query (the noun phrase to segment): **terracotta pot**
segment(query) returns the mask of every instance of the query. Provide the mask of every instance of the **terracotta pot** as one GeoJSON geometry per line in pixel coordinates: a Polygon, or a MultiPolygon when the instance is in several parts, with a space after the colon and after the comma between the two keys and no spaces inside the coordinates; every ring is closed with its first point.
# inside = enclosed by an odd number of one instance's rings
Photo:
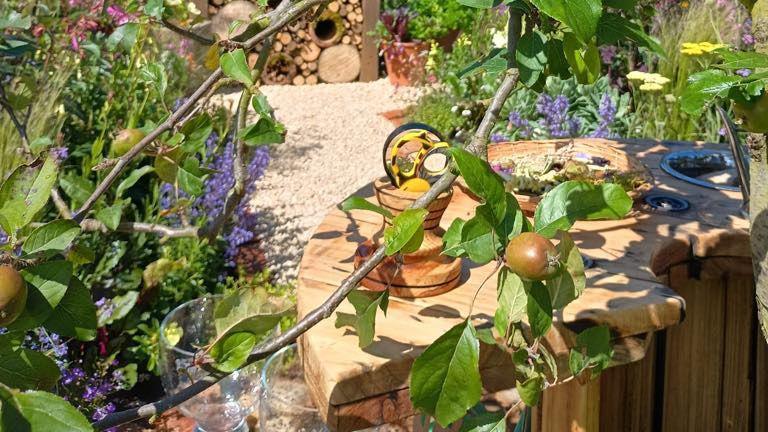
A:
{"type": "MultiPolygon", "coordinates": [[[[448,292],[457,286],[460,281],[461,269],[461,260],[442,255],[442,237],[445,231],[439,227],[440,221],[453,196],[452,189],[441,195],[427,207],[428,212],[424,222],[424,237],[421,247],[415,252],[403,255],[398,272],[396,257],[386,257],[360,284],[371,290],[381,291],[389,287],[391,295],[404,298],[428,297],[448,292]]],[[[374,186],[378,203],[396,216],[407,208],[423,194],[403,191],[392,186],[387,177],[375,181],[374,186]]],[[[373,237],[359,246],[355,255],[355,268],[359,267],[382,243],[384,229],[390,225],[385,219],[382,227],[373,237]]]]}
{"type": "Polygon", "coordinates": [[[388,78],[393,85],[400,86],[412,86],[420,83],[424,80],[426,63],[429,50],[429,44],[422,42],[385,42],[382,46],[388,78]]]}

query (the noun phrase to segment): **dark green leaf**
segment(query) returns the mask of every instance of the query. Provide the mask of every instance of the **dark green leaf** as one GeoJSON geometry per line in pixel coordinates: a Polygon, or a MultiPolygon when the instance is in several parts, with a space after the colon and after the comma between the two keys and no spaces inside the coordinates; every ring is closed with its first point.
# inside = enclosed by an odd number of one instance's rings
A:
{"type": "Polygon", "coordinates": [[[632,11],[637,4],[637,0],[603,0],[603,4],[605,7],[609,7],[626,11],[632,11]]]}
{"type": "Polygon", "coordinates": [[[233,372],[243,365],[256,344],[256,337],[253,333],[247,332],[231,333],[220,339],[220,341],[213,346],[210,353],[216,363],[216,368],[224,372],[233,372]]]}
{"type": "Polygon", "coordinates": [[[28,421],[24,418],[17,401],[14,396],[19,392],[10,388],[0,382],[0,432],[31,432],[31,426],[28,421]]]}
{"type": "Polygon", "coordinates": [[[716,66],[728,69],[753,69],[751,70],[768,68],[768,55],[757,52],[733,51],[726,49],[722,49],[717,51],[723,59],[723,63],[716,66]]]}
{"type": "Polygon", "coordinates": [[[516,388],[521,399],[527,406],[536,406],[540,401],[543,388],[544,380],[540,375],[529,379],[524,382],[517,382],[516,388]]]}
{"type": "Polygon", "coordinates": [[[107,228],[113,231],[116,230],[121,220],[122,216],[123,207],[122,202],[118,202],[111,206],[105,207],[99,210],[96,214],[96,219],[103,223],[107,228]]]}
{"type": "Polygon", "coordinates": [[[194,153],[205,154],[205,144],[213,130],[212,120],[209,114],[205,113],[202,113],[197,115],[184,124],[180,131],[185,135],[186,138],[183,144],[184,150],[188,153],[194,153]]]}
{"type": "Polygon", "coordinates": [[[124,192],[136,184],[140,178],[146,174],[154,171],[153,167],[149,165],[146,165],[138,169],[131,171],[129,175],[118,185],[116,192],[116,196],[118,199],[121,198],[124,192]]]}
{"type": "Polygon", "coordinates": [[[489,76],[493,76],[498,75],[506,71],[509,65],[507,57],[507,50],[499,48],[494,48],[483,58],[468,66],[458,74],[459,78],[462,78],[484,72],[489,76]]]}
{"type": "Polygon", "coordinates": [[[561,22],[566,25],[571,29],[578,39],[587,44],[595,36],[603,9],[602,0],[530,0],[536,6],[545,14],[561,22]]]}
{"type": "Polygon", "coordinates": [[[718,98],[723,97],[734,87],[738,85],[741,81],[741,77],[726,75],[723,71],[717,70],[706,70],[691,75],[688,80],[688,84],[681,97],[681,108],[687,113],[693,115],[699,115],[718,98]]]}
{"type": "Polygon", "coordinates": [[[58,381],[60,377],[59,368],[53,360],[44,354],[30,349],[17,349],[15,350],[10,347],[0,347],[0,383],[16,388],[23,389],[35,389],[50,390],[58,381]]]}
{"type": "Polygon", "coordinates": [[[658,41],[646,33],[641,25],[637,24],[618,14],[612,13],[605,13],[601,18],[598,29],[597,35],[599,44],[604,45],[611,45],[624,39],[630,40],[636,43],[640,46],[648,48],[657,54],[664,56],[665,54],[663,47],[658,42],[658,41]]]}
{"type": "Polygon", "coordinates": [[[336,327],[340,328],[344,326],[353,326],[358,334],[359,344],[360,348],[365,348],[371,344],[375,335],[375,321],[377,310],[379,308],[386,313],[388,301],[388,291],[375,292],[359,290],[355,290],[350,293],[347,298],[354,307],[356,314],[352,315],[344,313],[337,313],[336,327]]]}
{"type": "Polygon", "coordinates": [[[202,177],[204,173],[200,168],[198,159],[194,157],[189,157],[184,161],[184,165],[179,167],[177,171],[177,177],[179,186],[183,191],[192,196],[200,196],[203,192],[204,181],[202,177]]]}
{"type": "Polygon", "coordinates": [[[251,76],[251,72],[247,62],[245,54],[242,49],[236,49],[236,50],[222,54],[219,60],[220,67],[226,76],[249,86],[253,85],[253,80],[251,76]]]}
{"type": "Polygon", "coordinates": [[[22,414],[29,423],[32,432],[92,432],[93,430],[87,418],[68,402],[60,397],[53,394],[41,391],[30,391],[16,394],[15,399],[22,414]]]}
{"type": "Polygon", "coordinates": [[[30,284],[36,287],[46,300],[48,305],[51,309],[56,308],[65,296],[72,277],[72,263],[62,260],[57,260],[40,263],[22,270],[22,274],[25,280],[30,284]]]}
{"type": "Polygon", "coordinates": [[[559,275],[545,282],[552,301],[552,305],[554,309],[562,309],[581,295],[586,285],[586,280],[583,261],[582,257],[571,236],[566,232],[561,232],[561,240],[557,247],[562,267],[559,275]]]}
{"type": "Polygon", "coordinates": [[[504,182],[499,175],[494,172],[487,162],[463,149],[455,148],[451,148],[450,152],[464,180],[471,191],[482,198],[493,215],[493,220],[492,225],[495,227],[499,226],[503,220],[506,213],[507,203],[505,196],[504,182]]]}
{"type": "Polygon", "coordinates": [[[569,64],[564,52],[563,42],[562,40],[553,38],[548,40],[545,47],[545,52],[547,57],[548,63],[547,62],[548,75],[555,75],[563,79],[571,78],[572,74],[569,68],[569,64]]]}
{"type": "Polygon", "coordinates": [[[70,249],[66,255],[68,261],[72,262],[76,266],[91,263],[95,261],[95,254],[93,250],[81,244],[74,244],[70,249]]]}
{"type": "Polygon", "coordinates": [[[481,384],[479,368],[479,343],[473,326],[467,320],[451,329],[430,345],[415,361],[411,369],[410,382],[410,397],[414,407],[434,417],[441,426],[445,426],[463,417],[468,409],[480,401],[481,393],[481,384]]]}
{"type": "Polygon", "coordinates": [[[443,254],[450,256],[457,257],[464,255],[466,251],[460,244],[462,240],[462,231],[466,221],[459,218],[455,218],[448,229],[443,236],[443,254]]]}
{"type": "Polygon", "coordinates": [[[569,360],[569,366],[573,375],[578,375],[586,369],[591,369],[592,375],[594,377],[609,366],[613,353],[610,331],[606,326],[597,326],[586,329],[576,336],[576,346],[571,350],[569,360]]]}
{"type": "Polygon", "coordinates": [[[14,235],[16,230],[32,221],[37,213],[41,211],[48,201],[57,176],[57,168],[54,160],[49,158],[44,161],[39,159],[28,165],[22,165],[15,169],[0,187],[0,209],[7,219],[12,215],[10,231],[6,230],[7,234],[14,235]]]}
{"type": "Polygon", "coordinates": [[[525,86],[530,87],[534,85],[544,71],[548,61],[545,46],[547,39],[543,33],[536,31],[532,31],[521,37],[518,43],[516,54],[516,60],[520,75],[520,80],[525,86]]]}
{"type": "Polygon", "coordinates": [[[596,220],[600,219],[617,220],[625,217],[632,207],[633,201],[619,184],[607,183],[597,185],[581,181],[567,181],[559,185],[544,195],[535,212],[534,223],[536,231],[542,235],[551,238],[556,234],[558,230],[567,231],[578,220],[596,220]]]}
{"type": "Polygon", "coordinates": [[[94,192],[95,187],[92,183],[72,172],[61,176],[59,184],[69,198],[71,199],[73,207],[80,207],[90,196],[94,192]]]}
{"type": "Polygon", "coordinates": [[[463,419],[460,431],[458,432],[506,432],[506,419],[503,411],[501,412],[483,412],[481,415],[469,416],[463,419]]]}
{"type": "Polygon", "coordinates": [[[80,226],[75,222],[71,220],[62,219],[50,222],[35,229],[27,238],[23,245],[22,250],[26,255],[55,253],[63,251],[68,247],[81,231],[80,226]]]}
{"type": "Polygon", "coordinates": [[[355,196],[351,196],[342,203],[340,207],[342,211],[348,212],[352,210],[365,210],[374,212],[380,214],[386,218],[391,219],[394,217],[389,210],[376,205],[365,199],[361,197],[355,196]]]}
{"type": "Polygon", "coordinates": [[[123,25],[114,30],[107,40],[107,47],[110,51],[114,51],[119,44],[125,51],[131,50],[136,41],[139,29],[139,24],[131,22],[123,25]]]}
{"type": "Polygon", "coordinates": [[[68,289],[58,305],[43,324],[45,328],[49,330],[64,336],[73,337],[83,341],[93,340],[96,335],[96,329],[97,323],[96,310],[88,290],[77,278],[72,278],[68,289]]]}
{"type": "Polygon", "coordinates": [[[553,317],[552,304],[546,287],[540,282],[533,282],[528,292],[527,307],[527,313],[532,334],[534,338],[542,337],[546,334],[552,325],[553,317]]]}
{"type": "Polygon", "coordinates": [[[399,252],[410,242],[412,238],[418,235],[419,231],[423,234],[423,223],[428,211],[424,209],[407,209],[397,216],[392,221],[392,226],[385,229],[384,233],[384,237],[386,244],[386,252],[389,257],[399,252]]]}
{"type": "Polygon", "coordinates": [[[506,336],[510,323],[521,321],[525,316],[527,305],[527,296],[524,284],[521,278],[505,266],[499,270],[498,276],[497,291],[498,305],[495,314],[494,323],[497,331],[502,337],[506,336]]]}
{"type": "Polygon", "coordinates": [[[285,128],[283,124],[275,121],[267,117],[261,117],[257,122],[248,126],[243,130],[239,132],[238,137],[244,140],[247,145],[252,146],[257,146],[275,144],[282,144],[285,140],[285,128]]]}
{"type": "Polygon", "coordinates": [[[443,253],[450,256],[459,256],[466,255],[474,262],[482,265],[494,260],[500,245],[499,236],[494,232],[493,228],[485,218],[477,216],[462,224],[461,233],[461,240],[444,251],[443,253]]]}

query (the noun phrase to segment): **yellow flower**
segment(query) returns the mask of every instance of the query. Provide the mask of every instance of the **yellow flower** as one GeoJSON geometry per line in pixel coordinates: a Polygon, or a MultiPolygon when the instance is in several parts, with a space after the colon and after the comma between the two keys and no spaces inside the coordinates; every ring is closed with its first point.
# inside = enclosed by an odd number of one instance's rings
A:
{"type": "Polygon", "coordinates": [[[682,54],[694,56],[701,55],[705,53],[710,53],[718,49],[728,46],[724,44],[715,44],[706,41],[704,42],[693,43],[689,42],[683,43],[681,51],[682,54]]]}
{"type": "Polygon", "coordinates": [[[626,75],[627,79],[635,81],[645,81],[648,75],[646,72],[638,71],[632,71],[626,75]]]}
{"type": "Polygon", "coordinates": [[[689,1],[684,1],[680,3],[681,8],[686,9],[690,6],[690,5],[689,1]]]}
{"type": "Polygon", "coordinates": [[[649,73],[651,74],[647,74],[644,80],[645,83],[651,83],[655,84],[664,85],[670,82],[670,79],[661,75],[657,73],[649,73]]]}
{"type": "Polygon", "coordinates": [[[662,90],[663,86],[659,84],[655,83],[650,83],[648,82],[643,84],[638,88],[642,91],[653,92],[657,92],[662,90]]]}

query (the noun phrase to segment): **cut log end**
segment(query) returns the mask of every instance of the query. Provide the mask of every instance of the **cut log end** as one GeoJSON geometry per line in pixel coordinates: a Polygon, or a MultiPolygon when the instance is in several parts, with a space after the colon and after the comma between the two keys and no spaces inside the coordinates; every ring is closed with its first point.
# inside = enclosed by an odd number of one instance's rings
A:
{"type": "Polygon", "coordinates": [[[318,62],[318,74],[320,79],[325,82],[332,83],[340,83],[353,81],[359,76],[361,64],[359,51],[356,47],[349,45],[337,45],[326,49],[321,53],[318,62]]]}

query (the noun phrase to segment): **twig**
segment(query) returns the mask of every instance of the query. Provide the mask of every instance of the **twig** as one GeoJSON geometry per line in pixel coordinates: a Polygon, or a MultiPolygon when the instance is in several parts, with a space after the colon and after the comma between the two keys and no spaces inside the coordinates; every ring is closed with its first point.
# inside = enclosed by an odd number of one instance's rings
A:
{"type": "Polygon", "coordinates": [[[54,186],[51,191],[51,198],[61,217],[67,219],[71,219],[72,215],[71,211],[66,203],[61,196],[57,187],[54,186]]]}
{"type": "MultiPolygon", "coordinates": [[[[97,187],[79,210],[73,214],[73,220],[81,222],[100,197],[106,192],[127,167],[133,159],[137,157],[143,150],[147,146],[163,133],[171,129],[194,107],[198,100],[206,94],[224,75],[221,68],[217,68],[170,117],[151,132],[118,160],[117,164],[97,187]]],[[[313,7],[322,3],[327,0],[303,0],[286,8],[285,13],[278,16],[276,20],[263,30],[249,40],[243,45],[245,49],[249,49],[276,33],[283,27],[313,7]]]]}
{"type": "MultiPolygon", "coordinates": [[[[246,361],[247,365],[263,359],[294,342],[300,336],[324,319],[330,317],[351,291],[355,289],[365,276],[373,270],[386,256],[386,249],[383,245],[377,249],[363,264],[342,281],[338,288],[319,306],[303,317],[296,325],[278,336],[263,343],[255,348],[246,361]]],[[[99,431],[140,419],[157,415],[192,398],[228,375],[229,374],[215,374],[205,376],[200,380],[172,395],[153,403],[147,404],[140,407],[110,414],[92,425],[99,431]]],[[[442,175],[427,192],[414,202],[410,208],[425,208],[441,194],[449,189],[458,176],[449,172],[442,175]]],[[[517,71],[507,74],[501,86],[494,97],[491,107],[502,106],[517,81],[517,71]]],[[[498,109],[488,109],[478,130],[489,134],[498,117],[498,109]]],[[[476,134],[473,142],[487,142],[488,138],[476,134]]]]}
{"type": "MultiPolygon", "coordinates": [[[[166,238],[186,238],[197,237],[199,229],[197,227],[175,228],[160,224],[133,222],[121,222],[114,231],[128,233],[137,233],[139,232],[156,234],[166,238]]],[[[85,219],[80,223],[80,227],[85,231],[94,232],[109,232],[109,230],[102,222],[95,219],[85,219]]]]}
{"type": "Polygon", "coordinates": [[[492,100],[485,117],[479,126],[467,148],[467,150],[487,161],[487,145],[489,141],[489,137],[502,108],[507,99],[518,83],[519,73],[517,69],[509,69],[506,74],[505,77],[492,100]],[[490,118],[494,119],[492,122],[486,121],[490,118]]]}
{"type": "Polygon", "coordinates": [[[206,45],[212,45],[217,42],[215,40],[196,33],[188,29],[183,28],[171,22],[164,17],[161,21],[164,26],[174,32],[178,34],[201,44],[206,45]]]}
{"type": "Polygon", "coordinates": [[[26,130],[24,126],[20,121],[16,115],[15,111],[7,99],[4,87],[3,85],[0,85],[0,105],[5,109],[18,132],[22,139],[24,148],[28,150],[30,149],[29,141],[26,130]]]}

